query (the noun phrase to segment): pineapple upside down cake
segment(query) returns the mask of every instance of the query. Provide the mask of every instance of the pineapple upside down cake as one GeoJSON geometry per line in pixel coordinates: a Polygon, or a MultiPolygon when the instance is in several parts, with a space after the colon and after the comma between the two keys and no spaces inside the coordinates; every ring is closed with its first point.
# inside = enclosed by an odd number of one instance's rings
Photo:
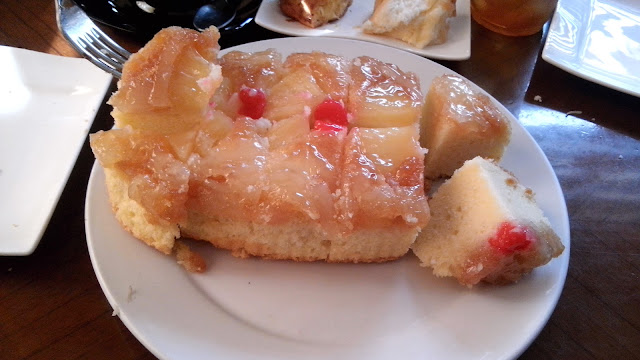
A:
{"type": "Polygon", "coordinates": [[[174,27],[162,30],[126,63],[117,90],[110,99],[116,127],[91,135],[91,147],[105,172],[107,189],[116,219],[135,237],[166,254],[174,254],[187,271],[202,272],[206,262],[180,239],[187,238],[206,241],[239,257],[337,262],[379,262],[398,259],[411,249],[437,276],[451,276],[468,287],[481,281],[510,283],[562,253],[563,246],[528,191],[505,171],[467,171],[475,164],[492,164],[501,157],[510,137],[509,121],[486,95],[474,89],[466,79],[446,74],[434,80],[425,98],[416,75],[365,55],[351,59],[320,52],[295,53],[285,57],[271,49],[253,53],[233,51],[219,57],[218,32],[214,27],[202,32],[174,27]],[[434,207],[430,210],[424,179],[453,175],[432,198],[434,207]],[[509,186],[498,186],[508,178],[509,186]]]}
{"type": "Polygon", "coordinates": [[[254,53],[231,52],[218,59],[218,32],[214,29],[199,32],[174,27],[165,29],[126,63],[117,91],[110,99],[116,128],[91,135],[91,145],[106,174],[110,200],[118,221],[133,235],[166,254],[176,251],[195,256],[174,240],[183,237],[207,241],[240,257],[253,256],[304,261],[325,260],[331,262],[377,262],[395,259],[405,254],[430,217],[424,186],[424,149],[419,146],[419,121],[423,99],[416,76],[367,56],[351,60],[319,52],[293,54],[285,58],[273,50],[254,53]]]}

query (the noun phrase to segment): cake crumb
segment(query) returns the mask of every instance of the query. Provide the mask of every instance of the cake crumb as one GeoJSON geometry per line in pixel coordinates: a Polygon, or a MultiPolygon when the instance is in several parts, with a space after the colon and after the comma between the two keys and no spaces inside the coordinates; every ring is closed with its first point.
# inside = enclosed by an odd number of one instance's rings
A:
{"type": "Polygon", "coordinates": [[[510,177],[505,180],[506,185],[510,186],[511,187],[516,187],[517,182],[515,178],[510,177]]]}
{"type": "Polygon", "coordinates": [[[112,317],[119,316],[120,314],[120,310],[118,306],[116,306],[118,305],[114,306],[112,313],[112,317]]]}
{"type": "Polygon", "coordinates": [[[7,270],[7,272],[12,272],[13,268],[11,267],[10,266],[7,270]]]}
{"type": "Polygon", "coordinates": [[[542,97],[540,95],[536,95],[535,97],[534,95],[534,101],[536,101],[540,103],[542,103],[542,97]]]}
{"type": "Polygon", "coordinates": [[[243,248],[239,249],[235,249],[231,251],[232,256],[233,256],[237,258],[246,259],[250,258],[250,254],[246,252],[247,251],[243,248]]]}
{"type": "Polygon", "coordinates": [[[565,114],[565,118],[566,117],[570,115],[578,115],[582,114],[582,111],[578,110],[571,110],[573,111],[569,111],[565,114]]]}
{"type": "Polygon", "coordinates": [[[128,290],[127,298],[127,302],[129,302],[133,301],[137,292],[131,285],[129,285],[128,290]]]}
{"type": "Polygon", "coordinates": [[[620,160],[624,159],[623,158],[623,155],[619,155],[618,158],[620,160]]]}
{"type": "Polygon", "coordinates": [[[525,195],[528,199],[533,200],[534,194],[533,190],[529,188],[527,188],[524,192],[525,195]]]}
{"type": "Polygon", "coordinates": [[[197,253],[191,250],[186,244],[181,241],[176,241],[174,247],[177,263],[182,266],[188,271],[194,273],[201,273],[205,271],[207,267],[206,263],[202,257],[197,253]]]}
{"type": "Polygon", "coordinates": [[[411,214],[410,214],[405,217],[405,221],[410,224],[414,224],[418,222],[418,218],[414,216],[411,214]]]}
{"type": "Polygon", "coordinates": [[[269,120],[263,117],[261,117],[255,121],[256,128],[256,132],[261,135],[265,135],[270,129],[272,126],[272,122],[269,120]]]}

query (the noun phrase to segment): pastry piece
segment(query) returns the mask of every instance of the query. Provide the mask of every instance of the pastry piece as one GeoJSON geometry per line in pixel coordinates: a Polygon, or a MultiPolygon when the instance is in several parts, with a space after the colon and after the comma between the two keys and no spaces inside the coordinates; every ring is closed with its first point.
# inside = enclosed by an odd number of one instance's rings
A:
{"type": "Polygon", "coordinates": [[[432,268],[434,274],[440,277],[454,277],[463,285],[472,286],[482,281],[499,284],[515,282],[536,267],[544,265],[563,252],[564,247],[535,201],[533,192],[519,183],[514,176],[501,168],[492,161],[477,157],[466,162],[437,191],[430,202],[432,218],[429,224],[421,233],[412,248],[421,261],[423,266],[432,268]]]}
{"type": "Polygon", "coordinates": [[[466,161],[477,156],[499,160],[509,142],[511,133],[510,123],[489,97],[474,88],[471,83],[457,75],[443,75],[433,80],[426,98],[421,121],[421,145],[429,150],[425,160],[425,177],[432,179],[449,176],[466,161]]]}
{"type": "Polygon", "coordinates": [[[353,121],[367,102],[364,97],[357,97],[352,108],[350,90],[354,82],[354,70],[374,60],[351,60],[319,52],[292,55],[285,59],[272,50],[249,54],[234,52],[220,58],[201,54],[198,44],[218,34],[215,28],[201,33],[186,29],[168,28],[160,32],[141,52],[125,65],[123,79],[112,99],[114,117],[123,128],[91,134],[91,147],[105,171],[108,192],[117,220],[135,237],[166,254],[175,253],[180,263],[189,271],[202,271],[203,265],[196,255],[175,240],[182,237],[206,241],[235,255],[304,261],[324,260],[334,262],[377,262],[395,259],[405,254],[429,219],[429,209],[424,189],[424,149],[420,148],[418,125],[422,95],[414,75],[404,73],[391,65],[377,62],[375,69],[383,69],[385,86],[402,89],[399,93],[381,97],[395,104],[376,104],[376,109],[392,119],[403,119],[409,108],[410,121],[387,122],[374,129],[361,127],[353,121]],[[154,78],[161,86],[153,87],[154,78]]]}
{"type": "Polygon", "coordinates": [[[296,20],[306,26],[313,28],[323,25],[331,21],[339,19],[344,15],[351,4],[353,0],[280,0],[280,10],[286,15],[296,20]]]}
{"type": "Polygon", "coordinates": [[[455,1],[447,0],[376,0],[374,11],[370,18],[362,25],[362,29],[365,33],[382,35],[401,40],[418,48],[423,48],[428,45],[441,44],[447,41],[449,28],[448,19],[455,16],[455,1]]]}
{"type": "Polygon", "coordinates": [[[187,271],[195,273],[200,273],[205,271],[207,267],[206,263],[202,257],[197,253],[193,251],[182,241],[176,241],[174,247],[177,261],[179,265],[183,266],[187,271]]]}

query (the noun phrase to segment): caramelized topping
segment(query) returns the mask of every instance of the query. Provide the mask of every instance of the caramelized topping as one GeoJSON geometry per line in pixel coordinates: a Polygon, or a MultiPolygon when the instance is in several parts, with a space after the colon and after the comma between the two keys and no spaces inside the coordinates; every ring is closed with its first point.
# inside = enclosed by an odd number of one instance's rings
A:
{"type": "Polygon", "coordinates": [[[381,227],[403,223],[409,226],[423,227],[427,223],[430,217],[429,209],[424,192],[423,177],[423,158],[418,146],[410,147],[411,142],[401,136],[393,139],[394,136],[403,132],[388,131],[387,138],[376,138],[391,140],[389,149],[384,143],[378,144],[377,148],[382,151],[374,151],[371,140],[366,141],[366,132],[372,130],[388,130],[386,129],[368,129],[354,128],[349,132],[345,149],[343,173],[340,179],[342,197],[338,204],[340,220],[350,227],[381,227]],[[378,160],[393,155],[393,144],[397,142],[404,142],[404,146],[414,151],[414,156],[408,157],[401,162],[391,166],[378,160]],[[414,173],[409,176],[408,172],[414,173]],[[386,149],[387,154],[383,154],[386,149]]]}
{"type": "Polygon", "coordinates": [[[448,91],[449,108],[446,110],[452,114],[456,114],[458,121],[467,121],[477,126],[479,131],[505,131],[505,123],[509,122],[493,103],[490,98],[474,88],[470,82],[457,75],[444,75],[433,80],[431,87],[437,91],[448,91]]]}
{"type": "Polygon", "coordinates": [[[93,150],[97,158],[105,168],[113,168],[121,171],[131,181],[128,191],[129,197],[139,203],[152,214],[164,220],[172,222],[180,222],[186,218],[187,212],[184,205],[187,198],[190,171],[183,163],[176,158],[169,143],[165,137],[142,133],[128,128],[92,134],[90,138],[93,150]]]}
{"type": "Polygon", "coordinates": [[[346,102],[351,79],[349,73],[349,62],[342,57],[318,52],[310,53],[298,53],[290,55],[284,63],[285,69],[289,71],[302,68],[310,74],[323,92],[332,99],[338,101],[346,102]]]}
{"type": "Polygon", "coordinates": [[[129,125],[133,128],[165,134],[192,128],[204,117],[211,97],[221,81],[220,70],[216,58],[219,47],[217,43],[219,32],[213,27],[201,33],[194,30],[171,27],[159,32],[150,43],[131,57],[124,66],[122,79],[118,83],[118,90],[108,102],[114,106],[113,116],[119,128],[129,125]]]}
{"type": "Polygon", "coordinates": [[[128,63],[118,91],[111,99],[118,125],[128,127],[92,135],[91,144],[97,158],[104,167],[122,171],[130,180],[129,196],[150,212],[165,220],[179,223],[189,216],[202,216],[220,219],[275,223],[301,218],[316,220],[328,232],[349,231],[354,228],[404,224],[411,227],[424,226],[430,217],[423,182],[423,151],[418,144],[415,111],[422,98],[414,75],[403,73],[394,66],[369,58],[361,58],[352,66],[343,58],[318,52],[292,55],[282,64],[279,54],[271,50],[253,54],[233,52],[221,58],[221,69],[216,63],[217,47],[209,44],[219,36],[214,29],[201,33],[171,28],[163,31],[128,63]],[[349,123],[352,106],[359,111],[360,120],[373,116],[390,123],[375,129],[365,129],[349,123]]]}
{"type": "Polygon", "coordinates": [[[410,73],[404,73],[395,66],[369,57],[361,57],[354,60],[351,70],[352,85],[349,92],[349,105],[354,116],[354,122],[351,126],[372,127],[380,127],[403,126],[414,124],[419,120],[422,101],[422,95],[419,89],[418,81],[415,75],[410,73]]]}
{"type": "Polygon", "coordinates": [[[244,86],[252,88],[268,89],[279,81],[279,75],[282,64],[281,55],[274,50],[270,49],[265,51],[253,53],[247,53],[236,51],[230,52],[226,54],[219,60],[222,67],[222,74],[224,78],[229,80],[229,94],[238,92],[244,86]]]}

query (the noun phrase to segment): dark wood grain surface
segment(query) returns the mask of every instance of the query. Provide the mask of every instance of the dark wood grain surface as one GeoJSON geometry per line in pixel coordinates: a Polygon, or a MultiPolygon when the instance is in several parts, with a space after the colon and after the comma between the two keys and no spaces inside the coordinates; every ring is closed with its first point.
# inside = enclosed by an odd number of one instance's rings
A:
{"type": "MultiPolygon", "coordinates": [[[[515,114],[544,150],[557,174],[566,198],[571,226],[571,251],[569,272],[561,298],[548,323],[534,342],[522,355],[521,359],[640,359],[640,99],[595,84],[571,75],[543,61],[540,56],[545,34],[509,39],[472,24],[472,57],[464,62],[440,62],[483,87],[515,114]]],[[[144,348],[113,313],[94,275],[87,250],[83,218],[85,193],[93,156],[86,142],[39,246],[32,255],[23,257],[0,257],[0,359],[154,359],[153,355],[144,348]]],[[[0,4],[0,44],[65,56],[79,57],[57,31],[53,0],[2,0],[0,4]]],[[[281,36],[251,25],[231,39],[224,39],[222,46],[281,36]]],[[[92,132],[111,127],[109,108],[104,104],[95,120],[92,132]]],[[[141,45],[124,34],[111,32],[116,39],[133,51],[141,45]]]]}

